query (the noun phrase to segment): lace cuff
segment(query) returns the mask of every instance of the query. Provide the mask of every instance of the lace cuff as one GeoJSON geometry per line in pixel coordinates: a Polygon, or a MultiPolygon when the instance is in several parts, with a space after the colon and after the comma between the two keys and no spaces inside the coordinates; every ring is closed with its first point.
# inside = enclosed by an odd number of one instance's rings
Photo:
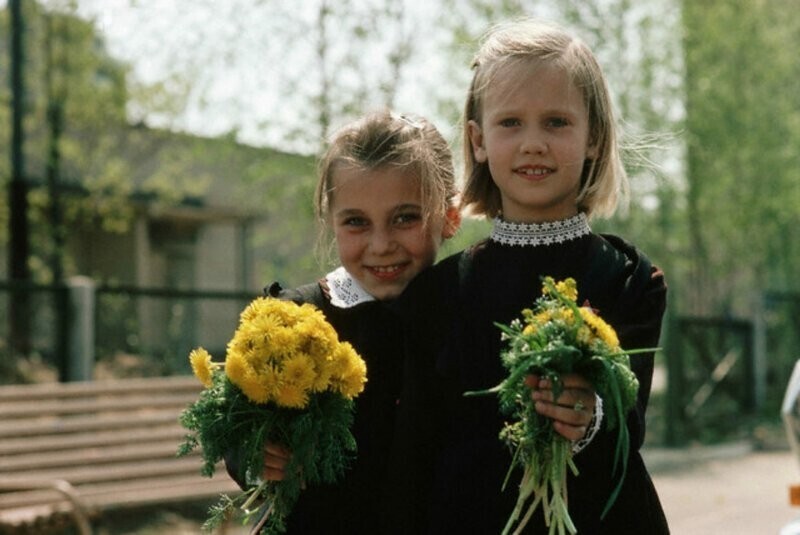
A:
{"type": "Polygon", "coordinates": [[[602,399],[595,393],[595,406],[594,411],[586,432],[583,438],[572,442],[572,454],[574,455],[578,453],[588,446],[601,427],[604,413],[602,399]]]}

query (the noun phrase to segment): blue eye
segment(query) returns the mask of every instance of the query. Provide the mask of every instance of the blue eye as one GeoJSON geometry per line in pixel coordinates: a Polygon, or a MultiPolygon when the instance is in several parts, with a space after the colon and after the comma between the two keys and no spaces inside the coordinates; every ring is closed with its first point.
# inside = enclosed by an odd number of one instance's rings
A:
{"type": "Polygon", "coordinates": [[[547,120],[548,127],[561,128],[569,125],[569,121],[565,118],[561,117],[555,117],[547,120]]]}
{"type": "Polygon", "coordinates": [[[394,219],[394,223],[398,225],[409,225],[421,220],[421,214],[416,212],[408,212],[406,213],[397,214],[394,219]]]}
{"type": "Polygon", "coordinates": [[[362,217],[350,217],[345,219],[340,223],[344,226],[358,227],[362,227],[368,225],[368,221],[362,217]]]}
{"type": "Polygon", "coordinates": [[[507,118],[499,121],[500,126],[505,127],[513,127],[518,126],[522,123],[517,119],[515,118],[507,118]]]}

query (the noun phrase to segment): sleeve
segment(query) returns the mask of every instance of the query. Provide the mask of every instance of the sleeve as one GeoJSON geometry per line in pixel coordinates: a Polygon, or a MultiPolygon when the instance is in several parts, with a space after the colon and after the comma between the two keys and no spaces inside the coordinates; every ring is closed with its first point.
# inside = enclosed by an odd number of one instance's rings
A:
{"type": "MultiPolygon", "coordinates": [[[[603,234],[597,244],[588,271],[599,294],[605,294],[605,301],[601,307],[601,313],[607,313],[606,320],[614,326],[623,349],[657,348],[659,343],[663,318],[666,308],[666,285],[663,272],[633,245],[614,235],[603,234]]],[[[631,368],[639,383],[636,407],[628,414],[627,425],[630,435],[632,450],[638,450],[644,442],[645,432],[645,415],[651,391],[655,351],[630,355],[631,368]]]]}
{"type": "MultiPolygon", "coordinates": [[[[630,283],[633,287],[629,289],[629,293],[623,301],[625,319],[618,330],[620,341],[624,348],[654,348],[658,346],[660,337],[663,317],[666,307],[666,286],[663,273],[658,267],[650,265],[648,261],[644,277],[634,275],[630,283]]],[[[631,367],[639,382],[636,409],[629,415],[628,422],[632,443],[638,449],[643,445],[645,433],[645,414],[649,401],[653,377],[655,352],[648,352],[631,356],[631,367]]]]}

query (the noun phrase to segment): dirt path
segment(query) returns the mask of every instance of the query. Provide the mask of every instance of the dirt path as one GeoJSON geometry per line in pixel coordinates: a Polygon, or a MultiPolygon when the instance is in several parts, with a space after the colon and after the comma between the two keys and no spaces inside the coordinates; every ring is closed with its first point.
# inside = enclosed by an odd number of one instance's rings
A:
{"type": "Polygon", "coordinates": [[[645,452],[645,456],[670,524],[671,532],[676,535],[777,535],[781,527],[800,515],[800,508],[790,506],[788,500],[789,484],[800,484],[800,466],[789,450],[759,452],[750,450],[745,447],[733,445],[714,451],[707,449],[690,449],[678,452],[645,452]]]}

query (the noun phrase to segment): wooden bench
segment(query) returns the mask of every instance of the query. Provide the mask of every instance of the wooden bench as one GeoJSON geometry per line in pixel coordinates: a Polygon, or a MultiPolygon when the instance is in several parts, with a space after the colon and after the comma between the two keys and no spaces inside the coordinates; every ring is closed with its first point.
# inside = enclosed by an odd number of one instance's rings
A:
{"type": "Polygon", "coordinates": [[[0,386],[0,533],[43,533],[56,531],[71,523],[81,535],[91,534],[91,521],[107,511],[164,504],[216,499],[221,493],[236,493],[239,489],[222,468],[212,479],[200,476],[201,460],[198,453],[180,458],[175,455],[186,431],[178,423],[179,413],[197,398],[201,386],[196,378],[182,376],[93,382],[0,386]]]}

